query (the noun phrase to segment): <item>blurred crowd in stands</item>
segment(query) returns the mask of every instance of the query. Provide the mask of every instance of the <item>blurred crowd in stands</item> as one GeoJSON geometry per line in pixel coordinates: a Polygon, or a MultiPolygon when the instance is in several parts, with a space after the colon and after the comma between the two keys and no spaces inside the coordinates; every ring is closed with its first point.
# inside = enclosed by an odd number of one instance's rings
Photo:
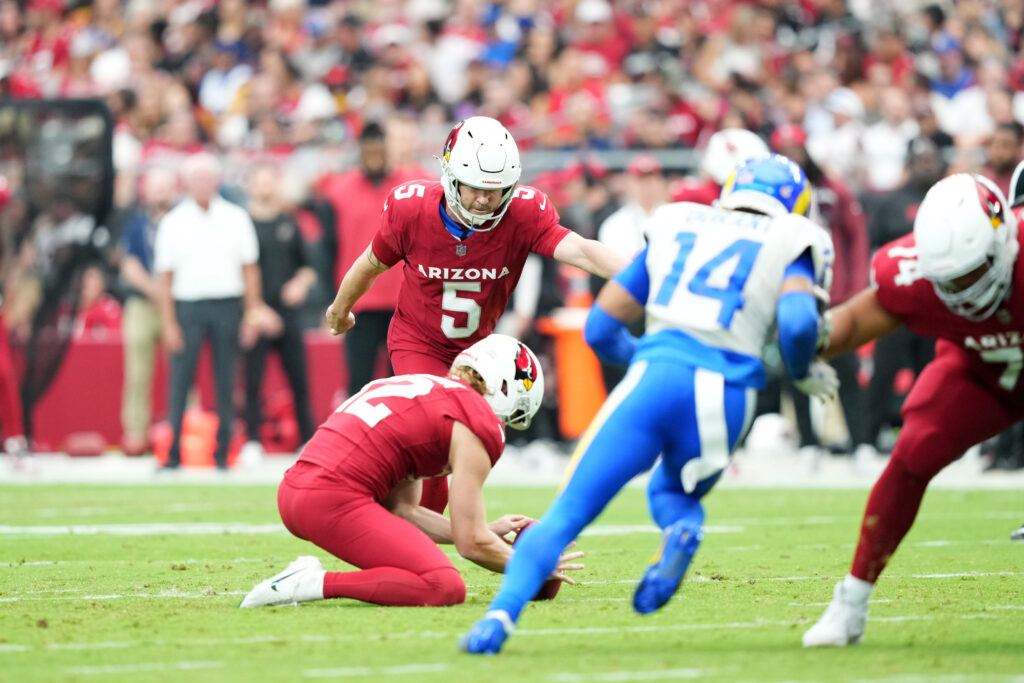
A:
{"type": "MultiPolygon", "coordinates": [[[[592,238],[619,207],[638,202],[643,212],[702,179],[699,160],[710,136],[721,128],[744,128],[813,169],[821,222],[846,234],[846,290],[833,300],[842,300],[868,283],[868,251],[908,231],[925,189],[947,173],[966,170],[986,174],[1008,192],[1011,172],[1021,157],[1024,115],[1024,0],[760,0],[405,0],[93,0],[0,0],[0,96],[18,99],[103,98],[113,115],[114,206],[106,220],[105,259],[82,280],[83,307],[76,333],[108,333],[118,327],[118,301],[147,294],[123,272],[124,253],[145,261],[144,226],[159,220],[183,190],[173,177],[186,157],[200,151],[214,152],[224,165],[222,194],[246,207],[252,168],[277,167],[260,212],[292,215],[308,247],[309,269],[298,325],[316,327],[354,248],[341,231],[349,196],[339,174],[362,171],[370,179],[438,176],[435,156],[454,121],[481,113],[508,126],[524,153],[524,180],[548,192],[568,226],[592,238]],[[360,137],[370,124],[384,131],[380,161],[360,155],[360,137]]],[[[59,198],[28,221],[4,222],[6,316],[13,335],[25,335],[34,298],[33,277],[53,267],[60,245],[87,239],[93,226],[59,198]]],[[[869,444],[885,448],[885,427],[897,423],[900,368],[919,369],[929,350],[907,333],[858,359],[852,372],[869,391],[863,419],[843,448],[869,444]]],[[[534,319],[563,304],[579,281],[550,262],[513,308],[513,333],[527,334],[534,319]]],[[[7,171],[15,198],[20,188],[17,168],[7,171]]],[[[802,442],[815,439],[801,426],[802,442]]],[[[1023,464],[1006,455],[1005,466],[1023,464]]]]}

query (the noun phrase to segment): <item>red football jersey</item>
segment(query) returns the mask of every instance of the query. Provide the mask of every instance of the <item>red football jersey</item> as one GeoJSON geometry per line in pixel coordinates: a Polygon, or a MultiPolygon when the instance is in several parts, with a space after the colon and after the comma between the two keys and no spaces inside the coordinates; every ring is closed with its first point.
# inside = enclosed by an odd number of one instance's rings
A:
{"type": "Polygon", "coordinates": [[[1010,391],[1016,387],[1024,362],[1024,270],[1024,259],[1018,257],[1014,267],[1013,290],[1004,305],[986,320],[972,321],[949,310],[936,295],[932,284],[922,276],[917,261],[913,233],[885,245],[875,255],[872,266],[872,281],[876,288],[876,297],[882,307],[902,321],[909,329],[920,335],[937,339],[936,353],[964,353],[980,379],[990,388],[1010,391]]]}
{"type": "Polygon", "coordinates": [[[532,252],[551,257],[557,245],[569,234],[569,230],[559,225],[559,215],[545,194],[533,187],[519,186],[506,213],[496,228],[487,232],[472,232],[462,241],[447,230],[439,214],[445,193],[440,182],[415,181],[395,188],[385,205],[380,227],[372,242],[374,255],[387,266],[405,261],[403,281],[398,304],[388,335],[388,350],[411,350],[430,353],[449,364],[461,350],[492,333],[519,279],[528,254],[532,252]]]}
{"type": "Polygon", "coordinates": [[[313,463],[341,477],[365,485],[378,500],[383,500],[400,480],[432,478],[449,474],[449,450],[454,422],[461,422],[481,440],[493,465],[501,455],[505,443],[504,426],[481,395],[461,380],[427,375],[402,375],[372,382],[346,401],[320,426],[318,431],[303,450],[299,460],[313,463]],[[316,436],[323,431],[331,432],[327,448],[316,436]]]}

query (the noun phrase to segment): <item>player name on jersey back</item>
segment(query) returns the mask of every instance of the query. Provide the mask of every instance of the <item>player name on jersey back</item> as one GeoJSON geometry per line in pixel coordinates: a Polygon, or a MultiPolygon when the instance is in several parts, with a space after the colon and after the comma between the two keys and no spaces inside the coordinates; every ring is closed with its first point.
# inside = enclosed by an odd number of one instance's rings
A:
{"type": "Polygon", "coordinates": [[[650,278],[650,292],[647,303],[648,331],[678,330],[711,347],[740,353],[758,359],[774,325],[777,300],[786,268],[805,251],[823,249],[828,243],[827,234],[817,225],[802,216],[790,215],[776,217],[719,209],[691,203],[677,203],[664,206],[655,211],[646,226],[649,243],[647,265],[650,278]]]}

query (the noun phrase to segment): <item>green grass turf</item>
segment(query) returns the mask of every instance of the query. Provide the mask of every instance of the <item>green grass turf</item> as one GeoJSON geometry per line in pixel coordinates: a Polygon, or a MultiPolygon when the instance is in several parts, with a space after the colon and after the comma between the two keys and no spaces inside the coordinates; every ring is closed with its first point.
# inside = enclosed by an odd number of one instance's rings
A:
{"type": "MultiPolygon", "coordinates": [[[[297,607],[240,610],[238,593],[284,568],[298,554],[318,553],[331,568],[342,564],[285,533],[194,535],[14,535],[0,532],[0,681],[121,681],[125,680],[224,681],[366,680],[427,682],[695,680],[734,681],[1012,681],[1024,675],[1024,544],[1010,544],[1007,534],[1024,520],[1024,493],[931,491],[917,523],[879,585],[865,644],[841,650],[802,650],[799,636],[820,614],[836,580],[847,571],[866,491],[767,491],[723,489],[707,497],[709,533],[678,596],[659,613],[641,618],[630,610],[633,585],[658,542],[655,533],[583,537],[579,547],[587,552],[583,586],[564,588],[555,602],[530,606],[503,654],[483,659],[455,653],[456,640],[483,613],[501,578],[456,559],[470,587],[466,605],[450,608],[384,608],[346,601],[326,601],[297,607]],[[975,574],[927,579],[921,574],[975,574]]],[[[167,486],[0,486],[0,526],[226,522],[265,524],[278,522],[273,487],[167,486]]],[[[553,496],[550,489],[488,489],[490,511],[541,514],[553,496]]],[[[598,521],[602,525],[648,524],[643,491],[626,490],[598,521]]]]}

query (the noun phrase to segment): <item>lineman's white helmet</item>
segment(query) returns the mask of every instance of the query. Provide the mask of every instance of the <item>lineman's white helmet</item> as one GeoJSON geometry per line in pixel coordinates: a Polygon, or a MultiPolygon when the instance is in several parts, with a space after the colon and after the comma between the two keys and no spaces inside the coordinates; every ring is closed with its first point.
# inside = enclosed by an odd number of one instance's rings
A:
{"type": "Polygon", "coordinates": [[[982,320],[994,313],[1004,301],[1011,287],[1014,266],[1019,250],[1016,219],[1000,189],[991,181],[979,175],[963,173],[944,178],[931,188],[922,202],[916,216],[913,229],[921,272],[934,286],[937,295],[951,311],[972,320],[982,320]]]}
{"type": "Polygon", "coordinates": [[[720,186],[724,185],[732,172],[746,160],[770,155],[769,147],[759,136],[748,130],[736,128],[727,128],[717,132],[709,138],[701,163],[701,170],[710,177],[720,186]]]}
{"type": "Polygon", "coordinates": [[[459,122],[448,135],[440,162],[442,169],[441,181],[444,187],[447,204],[455,213],[455,218],[472,230],[482,232],[494,229],[507,210],[521,175],[521,166],[518,148],[510,133],[499,121],[488,117],[474,116],[459,122]],[[473,213],[462,204],[459,192],[460,183],[479,189],[502,189],[501,204],[491,213],[482,215],[473,213]]]}
{"type": "Polygon", "coordinates": [[[491,334],[461,352],[453,362],[452,368],[464,366],[474,369],[484,380],[486,387],[485,398],[498,417],[512,429],[525,430],[541,405],[544,389],[543,373],[538,359],[528,347],[510,336],[498,334],[491,334]]]}

